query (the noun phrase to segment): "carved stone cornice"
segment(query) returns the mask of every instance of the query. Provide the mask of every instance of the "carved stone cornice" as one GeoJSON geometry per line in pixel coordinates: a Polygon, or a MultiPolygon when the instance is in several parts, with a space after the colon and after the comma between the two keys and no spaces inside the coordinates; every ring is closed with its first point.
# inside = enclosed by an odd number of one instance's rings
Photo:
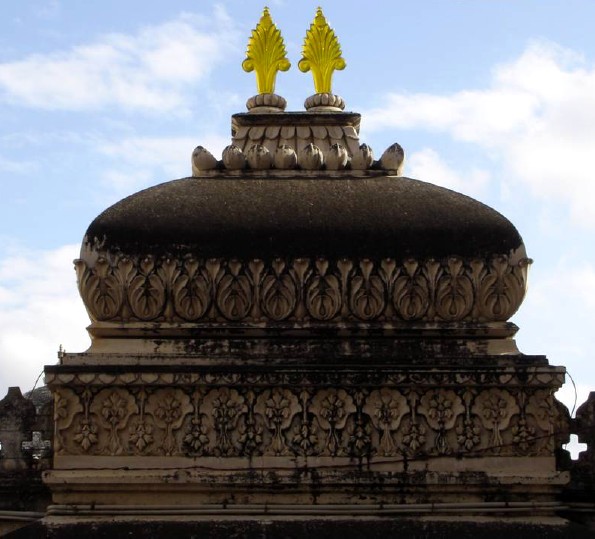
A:
{"type": "Polygon", "coordinates": [[[393,367],[386,365],[347,365],[343,367],[333,366],[278,365],[274,368],[250,365],[176,365],[155,367],[114,364],[103,364],[100,369],[89,365],[87,354],[82,354],[80,365],[46,366],[45,381],[51,389],[63,386],[152,386],[159,387],[168,386],[183,387],[187,390],[201,384],[212,386],[233,386],[243,390],[258,386],[263,387],[296,385],[303,388],[318,388],[339,384],[343,387],[365,389],[372,389],[376,387],[427,388],[456,388],[462,385],[476,389],[497,387],[517,389],[523,387],[558,389],[564,382],[565,369],[561,367],[542,366],[498,366],[493,364],[479,367],[459,366],[458,358],[452,361],[457,364],[456,368],[436,365],[423,368],[416,365],[393,367]]]}
{"type": "Polygon", "coordinates": [[[189,254],[183,257],[121,256],[96,254],[94,260],[75,260],[79,290],[92,321],[192,323],[237,322],[269,326],[289,322],[296,324],[320,323],[334,326],[345,324],[354,326],[370,323],[448,323],[459,322],[482,323],[508,320],[519,307],[525,295],[528,258],[512,261],[504,255],[487,260],[452,257],[442,260],[407,260],[400,262],[390,259],[375,260],[277,259],[266,261],[257,259],[249,260],[199,259],[189,254]]]}

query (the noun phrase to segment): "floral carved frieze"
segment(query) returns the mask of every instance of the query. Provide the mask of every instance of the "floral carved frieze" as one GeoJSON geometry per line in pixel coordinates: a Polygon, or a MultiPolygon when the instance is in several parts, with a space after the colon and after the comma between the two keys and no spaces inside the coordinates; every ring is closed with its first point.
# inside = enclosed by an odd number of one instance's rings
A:
{"type": "Polygon", "coordinates": [[[515,455],[552,456],[561,439],[565,417],[552,395],[552,390],[538,389],[469,388],[437,389],[381,387],[377,389],[338,387],[309,388],[299,387],[214,387],[207,385],[183,388],[147,386],[132,387],[72,388],[55,388],[56,454],[63,455],[233,457],[272,456],[316,456],[362,458],[383,457],[421,458],[461,454],[510,456],[515,455]]]}
{"type": "Polygon", "coordinates": [[[80,292],[91,318],[96,321],[193,322],[241,322],[245,323],[306,322],[421,322],[481,322],[504,321],[510,318],[521,304],[525,294],[528,259],[512,264],[506,256],[496,256],[489,260],[464,260],[455,256],[442,261],[432,260],[421,261],[410,259],[398,265],[393,259],[371,260],[275,259],[269,262],[212,259],[199,260],[190,256],[177,259],[147,256],[135,258],[123,257],[99,257],[93,265],[79,259],[75,262],[80,292]]]}

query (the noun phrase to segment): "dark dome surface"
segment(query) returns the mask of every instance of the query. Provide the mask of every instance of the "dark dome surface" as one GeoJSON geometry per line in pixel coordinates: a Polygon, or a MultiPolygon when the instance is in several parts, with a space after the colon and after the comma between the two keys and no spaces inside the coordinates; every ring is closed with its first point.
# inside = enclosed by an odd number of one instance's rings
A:
{"type": "Polygon", "coordinates": [[[467,196],[427,183],[406,178],[383,175],[363,178],[327,177],[223,177],[187,178],[164,183],[129,196],[107,209],[92,222],[86,233],[86,247],[128,254],[175,255],[188,252],[205,257],[269,258],[276,257],[352,257],[435,258],[453,255],[465,257],[486,257],[495,254],[507,254],[522,246],[522,239],[511,222],[491,208],[467,196]]]}

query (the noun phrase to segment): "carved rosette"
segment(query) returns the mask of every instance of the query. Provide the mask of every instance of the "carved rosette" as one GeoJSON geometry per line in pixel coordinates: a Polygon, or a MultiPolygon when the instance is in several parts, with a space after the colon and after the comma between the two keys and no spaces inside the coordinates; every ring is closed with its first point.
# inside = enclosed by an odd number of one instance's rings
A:
{"type": "MultiPolygon", "coordinates": [[[[118,385],[119,379],[110,385],[55,387],[56,455],[153,456],[185,456],[250,457],[254,455],[295,457],[302,456],[357,457],[443,456],[461,453],[502,456],[526,455],[551,456],[562,443],[563,417],[553,394],[554,388],[525,387],[521,390],[499,387],[483,389],[478,386],[411,388],[412,379],[401,385],[364,389],[359,385],[312,388],[284,385],[264,385],[251,375],[236,377],[236,384],[210,388],[205,378],[202,385],[161,386],[157,376],[140,386],[118,385]]],[[[224,380],[211,375],[210,382],[219,383],[224,380]]]]}
{"type": "Polygon", "coordinates": [[[203,260],[189,255],[180,258],[126,257],[99,257],[92,265],[80,259],[75,262],[80,293],[93,321],[182,322],[213,322],[236,321],[245,323],[290,321],[339,323],[348,322],[483,322],[506,321],[520,306],[525,295],[528,259],[512,262],[505,255],[486,260],[451,257],[443,261],[407,259],[399,264],[392,259],[375,260],[277,259],[270,261],[253,260],[249,261],[214,259],[203,260]]]}

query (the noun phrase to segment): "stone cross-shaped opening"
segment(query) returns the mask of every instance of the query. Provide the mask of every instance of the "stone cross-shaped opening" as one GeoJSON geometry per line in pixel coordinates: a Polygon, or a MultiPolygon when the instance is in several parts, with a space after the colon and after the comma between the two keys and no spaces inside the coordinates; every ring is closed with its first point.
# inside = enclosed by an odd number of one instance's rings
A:
{"type": "Polygon", "coordinates": [[[23,451],[30,454],[33,460],[37,461],[46,456],[51,447],[51,442],[48,440],[43,440],[42,433],[38,431],[32,431],[32,441],[23,441],[21,446],[23,451]]]}

